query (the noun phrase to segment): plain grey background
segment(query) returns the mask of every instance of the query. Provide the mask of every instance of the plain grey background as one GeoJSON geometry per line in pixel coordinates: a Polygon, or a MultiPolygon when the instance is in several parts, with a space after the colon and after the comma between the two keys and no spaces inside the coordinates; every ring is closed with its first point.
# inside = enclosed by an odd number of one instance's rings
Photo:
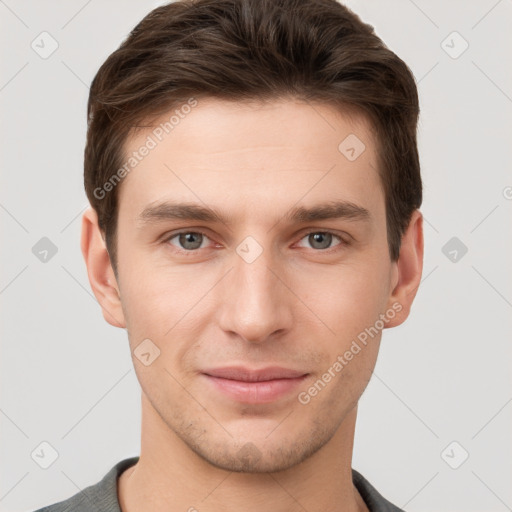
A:
{"type": "MultiPolygon", "coordinates": [[[[384,332],[379,359],[373,377],[360,402],[353,463],[386,498],[409,511],[512,511],[512,400],[511,371],[512,293],[510,263],[512,254],[512,176],[510,171],[512,123],[511,0],[448,1],[352,0],[347,2],[411,68],[418,83],[421,105],[419,140],[424,186],[425,254],[423,279],[409,320],[400,327],[384,332]]],[[[66,498],[100,479],[119,460],[139,453],[140,425],[140,390],[132,365],[125,331],[108,326],[90,289],[79,245],[80,217],[88,203],[83,188],[83,163],[88,85],[101,64],[143,16],[162,2],[107,0],[35,1],[0,0],[2,61],[0,70],[1,148],[0,214],[2,233],[0,288],[1,322],[0,511],[28,511],[66,498]],[[38,255],[44,236],[58,249],[43,262],[38,255]],[[47,442],[59,455],[46,470],[34,454],[44,452],[49,464],[52,451],[47,442]]]]}

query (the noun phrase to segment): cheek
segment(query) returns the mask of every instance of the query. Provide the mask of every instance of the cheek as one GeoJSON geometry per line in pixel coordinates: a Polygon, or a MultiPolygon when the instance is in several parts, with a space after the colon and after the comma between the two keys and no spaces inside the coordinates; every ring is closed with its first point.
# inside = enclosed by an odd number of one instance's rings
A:
{"type": "Polygon", "coordinates": [[[346,359],[346,352],[340,360],[344,361],[341,371],[337,373],[332,370],[330,371],[336,375],[329,383],[332,387],[330,391],[326,396],[326,402],[328,405],[328,409],[336,410],[349,409],[356,405],[358,401],[365,389],[371,377],[376,362],[379,345],[379,340],[375,339],[365,346],[356,340],[356,344],[360,347],[360,351],[354,354],[352,350],[347,351],[352,354],[350,361],[346,359]]]}
{"type": "Polygon", "coordinates": [[[165,276],[150,269],[143,269],[137,264],[137,271],[133,271],[125,281],[122,297],[128,331],[129,342],[135,369],[141,386],[146,395],[157,402],[165,399],[172,401],[179,400],[182,390],[180,383],[186,385],[182,375],[187,373],[187,355],[194,339],[198,337],[198,324],[193,308],[203,294],[200,289],[192,287],[177,273],[173,276],[165,276]],[[149,351],[152,360],[149,365],[145,364],[142,356],[149,351]]]}
{"type": "Polygon", "coordinates": [[[160,349],[160,356],[155,362],[156,366],[165,364],[171,371],[184,358],[191,345],[191,341],[199,338],[201,324],[210,313],[208,297],[209,290],[213,288],[218,277],[210,274],[199,277],[193,265],[189,265],[181,267],[159,266],[151,262],[149,258],[132,254],[123,259],[120,274],[122,305],[127,325],[132,352],[144,339],[149,339],[160,349]]]}
{"type": "Polygon", "coordinates": [[[361,268],[359,272],[348,271],[339,273],[339,279],[332,280],[327,292],[309,298],[313,307],[329,330],[324,329],[325,336],[316,336],[316,349],[323,353],[322,362],[314,376],[312,393],[318,392],[318,398],[310,400],[318,410],[329,410],[339,412],[333,416],[340,418],[349,409],[354,406],[370,380],[377,358],[382,330],[375,327],[383,306],[386,302],[382,278],[376,271],[361,268]]]}
{"type": "MultiPolygon", "coordinates": [[[[327,339],[338,339],[337,348],[341,348],[345,343],[358,335],[361,331],[375,323],[387,302],[386,283],[382,276],[386,269],[379,269],[377,265],[365,265],[361,263],[353,266],[341,266],[337,268],[332,268],[304,279],[296,283],[297,295],[305,297],[304,302],[324,326],[327,339]]],[[[312,314],[308,311],[308,317],[312,314]]]]}
{"type": "Polygon", "coordinates": [[[164,267],[158,266],[146,251],[137,250],[137,242],[123,239],[120,235],[119,240],[119,267],[120,285],[123,307],[132,327],[150,327],[153,334],[163,335],[173,325],[184,306],[184,302],[190,293],[190,283],[187,287],[186,272],[182,272],[177,268],[164,267]]]}

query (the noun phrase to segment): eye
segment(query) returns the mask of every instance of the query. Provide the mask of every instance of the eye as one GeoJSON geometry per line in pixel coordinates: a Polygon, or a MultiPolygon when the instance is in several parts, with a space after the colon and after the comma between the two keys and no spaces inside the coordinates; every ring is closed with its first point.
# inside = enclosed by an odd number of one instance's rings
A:
{"type": "Polygon", "coordinates": [[[181,250],[188,251],[194,251],[204,247],[202,243],[209,239],[204,233],[200,232],[186,231],[182,231],[184,232],[176,233],[165,240],[167,242],[181,250]],[[176,243],[172,242],[176,239],[176,243]]]}
{"type": "MultiPolygon", "coordinates": [[[[174,246],[178,251],[192,253],[204,248],[208,246],[209,237],[205,233],[198,231],[184,231],[175,233],[165,239],[164,242],[174,246]]],[[[306,234],[299,242],[299,246],[305,247],[302,244],[306,239],[309,247],[318,251],[326,251],[334,249],[338,246],[345,246],[350,244],[340,236],[327,231],[313,231],[306,234]],[[338,243],[333,245],[336,239],[338,243]]]]}
{"type": "Polygon", "coordinates": [[[322,250],[330,249],[336,246],[331,246],[334,239],[338,239],[340,243],[335,245],[348,245],[341,237],[330,232],[324,232],[314,231],[316,232],[311,232],[305,235],[301,240],[307,239],[308,242],[313,249],[322,250]]]}

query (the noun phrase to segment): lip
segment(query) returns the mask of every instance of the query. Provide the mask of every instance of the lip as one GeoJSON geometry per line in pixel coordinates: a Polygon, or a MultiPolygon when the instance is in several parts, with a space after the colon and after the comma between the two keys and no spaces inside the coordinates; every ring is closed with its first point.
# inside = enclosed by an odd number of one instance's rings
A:
{"type": "Polygon", "coordinates": [[[250,369],[242,367],[224,367],[205,370],[202,373],[216,390],[234,400],[245,403],[257,404],[272,403],[289,394],[309,375],[301,371],[279,367],[270,367],[259,369],[250,369]]]}

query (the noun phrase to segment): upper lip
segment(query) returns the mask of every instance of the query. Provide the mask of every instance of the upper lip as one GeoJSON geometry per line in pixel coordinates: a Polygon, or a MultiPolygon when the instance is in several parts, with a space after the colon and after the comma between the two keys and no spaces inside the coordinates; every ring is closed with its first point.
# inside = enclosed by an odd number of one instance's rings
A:
{"type": "Polygon", "coordinates": [[[214,377],[246,382],[257,382],[274,380],[279,379],[291,379],[305,376],[308,373],[291,369],[280,367],[268,367],[260,369],[252,369],[232,366],[205,370],[201,373],[214,377]]]}

